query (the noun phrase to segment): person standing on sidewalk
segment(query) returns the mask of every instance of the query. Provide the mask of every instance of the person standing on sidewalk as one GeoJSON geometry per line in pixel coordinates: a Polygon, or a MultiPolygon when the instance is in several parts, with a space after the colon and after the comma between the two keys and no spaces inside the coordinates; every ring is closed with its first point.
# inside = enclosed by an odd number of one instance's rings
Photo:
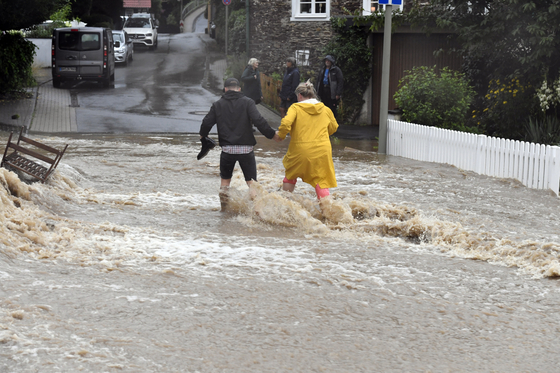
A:
{"type": "Polygon", "coordinates": [[[244,85],[243,92],[246,96],[252,99],[256,103],[254,104],[259,104],[263,99],[261,86],[260,73],[258,69],[259,62],[256,58],[252,58],[248,61],[248,65],[242,74],[241,79],[244,85]]]}
{"type": "Polygon", "coordinates": [[[296,59],[293,57],[288,57],[286,61],[286,71],[283,80],[281,90],[279,95],[281,99],[280,109],[281,119],[285,116],[289,108],[293,103],[297,102],[297,97],[295,91],[298,86],[300,82],[300,73],[296,65],[296,59]]]}
{"type": "Polygon", "coordinates": [[[335,60],[333,56],[327,55],[324,59],[324,65],[317,78],[317,92],[320,99],[326,106],[330,108],[334,115],[337,116],[337,107],[342,94],[344,81],[342,72],[338,66],[335,66],[335,60]]]}
{"type": "MultiPolygon", "coordinates": [[[[221,179],[220,192],[220,200],[222,211],[226,211],[228,199],[228,191],[235,166],[238,161],[246,182],[249,188],[253,182],[257,180],[257,173],[256,162],[253,147],[256,143],[251,123],[255,125],[262,134],[269,139],[277,139],[276,132],[260,114],[256,107],[255,102],[243,94],[238,80],[234,78],[228,78],[224,84],[224,95],[217,101],[213,103],[210,110],[203,120],[199,132],[201,139],[207,137],[213,126],[217,124],[218,137],[222,152],[220,158],[220,175],[221,179]]],[[[254,196],[250,189],[251,196],[254,196]]]]}

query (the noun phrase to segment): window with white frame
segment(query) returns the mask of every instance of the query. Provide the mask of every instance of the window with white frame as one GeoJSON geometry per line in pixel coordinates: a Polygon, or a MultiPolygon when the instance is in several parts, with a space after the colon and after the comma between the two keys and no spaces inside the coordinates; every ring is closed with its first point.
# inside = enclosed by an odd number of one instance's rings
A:
{"type": "Polygon", "coordinates": [[[292,0],[292,14],[291,21],[324,21],[329,19],[330,15],[330,0],[292,0]]]}
{"type": "MultiPolygon", "coordinates": [[[[383,4],[379,4],[379,0],[363,0],[363,15],[371,15],[371,14],[379,11],[384,12],[385,10],[385,5],[383,4]]],[[[403,10],[404,0],[402,0],[400,5],[393,5],[393,11],[398,9],[402,12],[403,10]]]]}
{"type": "Polygon", "coordinates": [[[310,51],[308,50],[296,50],[295,53],[296,62],[297,66],[309,66],[309,61],[310,51]]]}

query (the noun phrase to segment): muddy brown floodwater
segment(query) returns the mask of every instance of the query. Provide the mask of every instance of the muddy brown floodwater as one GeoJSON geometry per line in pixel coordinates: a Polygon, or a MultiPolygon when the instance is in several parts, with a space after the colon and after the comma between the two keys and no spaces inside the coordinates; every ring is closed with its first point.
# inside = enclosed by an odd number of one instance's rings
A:
{"type": "Polygon", "coordinates": [[[284,174],[281,161],[288,145],[259,137],[256,149],[259,177],[256,199],[250,200],[239,170],[235,171],[229,212],[219,212],[219,151],[215,150],[199,162],[197,136],[84,136],[70,137],[41,136],[38,140],[55,147],[70,146],[55,174],[46,184],[22,182],[17,174],[0,168],[0,372],[501,372],[554,372],[559,366],[560,305],[559,266],[560,199],[551,192],[527,189],[515,181],[484,177],[449,166],[376,155],[370,142],[338,142],[333,149],[338,186],[319,206],[313,188],[299,181],[294,194],[279,191],[284,174]]]}

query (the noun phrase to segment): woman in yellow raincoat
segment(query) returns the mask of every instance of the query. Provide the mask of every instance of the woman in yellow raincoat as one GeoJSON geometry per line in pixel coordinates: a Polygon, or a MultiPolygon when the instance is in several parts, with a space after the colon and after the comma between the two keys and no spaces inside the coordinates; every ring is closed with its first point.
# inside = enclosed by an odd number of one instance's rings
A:
{"type": "Polygon", "coordinates": [[[283,182],[283,190],[293,192],[298,178],[314,187],[319,199],[330,195],[329,188],[336,187],[337,184],[332,156],[332,148],[330,140],[330,136],[338,130],[338,124],[331,110],[316,99],[316,93],[312,83],[308,82],[299,84],[295,91],[298,102],[290,106],[286,116],[282,119],[281,124],[277,133],[279,137],[278,142],[284,139],[289,132],[291,137],[288,150],[283,159],[283,164],[286,170],[283,182]]]}

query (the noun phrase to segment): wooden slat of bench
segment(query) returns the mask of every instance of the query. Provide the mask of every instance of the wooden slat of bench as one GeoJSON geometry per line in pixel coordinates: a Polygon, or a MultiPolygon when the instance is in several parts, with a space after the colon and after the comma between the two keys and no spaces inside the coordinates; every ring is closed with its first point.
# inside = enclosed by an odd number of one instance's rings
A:
{"type": "Polygon", "coordinates": [[[11,143],[7,145],[7,146],[21,153],[23,153],[46,162],[50,164],[54,164],[57,158],[53,159],[52,159],[46,156],[32,150],[30,150],[19,145],[12,143],[11,143]]]}
{"type": "Polygon", "coordinates": [[[58,155],[58,154],[62,153],[60,151],[54,148],[44,144],[38,142],[24,136],[20,136],[19,141],[23,141],[36,147],[47,151],[58,155]]]}
{"type": "Polygon", "coordinates": [[[5,158],[4,163],[5,163],[18,169],[42,180],[46,178],[48,172],[47,168],[18,154],[14,152],[5,158]]]}

